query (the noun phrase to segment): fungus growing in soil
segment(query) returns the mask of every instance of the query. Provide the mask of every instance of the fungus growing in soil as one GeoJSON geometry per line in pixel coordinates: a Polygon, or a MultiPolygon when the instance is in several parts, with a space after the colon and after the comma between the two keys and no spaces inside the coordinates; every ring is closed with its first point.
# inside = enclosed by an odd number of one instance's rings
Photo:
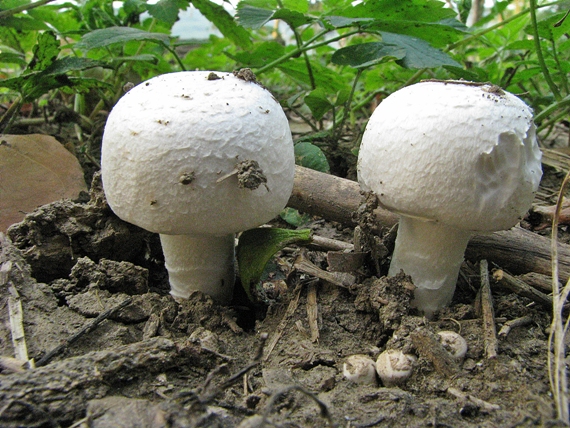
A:
{"type": "Polygon", "coordinates": [[[460,361],[464,358],[467,352],[468,348],[467,342],[462,336],[455,332],[451,331],[441,331],[437,333],[439,337],[440,341],[443,346],[451,355],[455,360],[460,361]]]}
{"type": "Polygon", "coordinates": [[[224,305],[231,301],[235,277],[234,264],[235,233],[256,227],[272,219],[285,207],[293,188],[294,166],[293,143],[287,119],[280,105],[268,91],[254,81],[242,79],[230,73],[194,71],[161,75],[139,84],[123,96],[110,113],[103,136],[102,155],[102,179],[108,203],[118,217],[160,235],[172,295],[177,298],[188,298],[193,291],[200,290],[224,305]]]}
{"type": "Polygon", "coordinates": [[[362,190],[375,192],[381,206],[400,215],[397,237],[389,271],[391,277],[402,271],[411,276],[416,287],[412,304],[428,317],[451,301],[468,241],[474,232],[489,232],[509,229],[519,222],[531,205],[542,175],[541,156],[537,143],[532,111],[523,101],[493,85],[459,81],[426,81],[399,90],[387,97],[372,114],[363,136],[358,159],[358,175],[362,190]]]}
{"type": "Polygon", "coordinates": [[[411,375],[416,359],[414,355],[404,353],[400,350],[392,350],[384,350],[378,357],[376,364],[376,370],[384,386],[391,386],[399,384],[408,379],[411,375]]]}
{"type": "Polygon", "coordinates": [[[355,354],[355,355],[348,356],[343,364],[343,374],[346,379],[354,383],[368,385],[377,385],[376,368],[374,360],[365,355],[355,354]]]}

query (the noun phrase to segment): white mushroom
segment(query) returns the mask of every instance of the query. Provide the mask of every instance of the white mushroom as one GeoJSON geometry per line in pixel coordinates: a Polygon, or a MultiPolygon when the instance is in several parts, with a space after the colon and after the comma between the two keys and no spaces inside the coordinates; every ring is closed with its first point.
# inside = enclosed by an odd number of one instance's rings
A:
{"type": "Polygon", "coordinates": [[[441,343],[446,350],[451,354],[454,359],[459,360],[463,360],[467,352],[468,348],[467,342],[462,336],[455,332],[451,331],[441,331],[437,333],[439,337],[441,343]]]}
{"type": "Polygon", "coordinates": [[[376,370],[376,366],[374,360],[365,355],[356,354],[354,355],[348,356],[343,364],[343,376],[350,381],[358,384],[373,385],[377,385],[376,370]]]}
{"type": "Polygon", "coordinates": [[[234,279],[234,233],[256,227],[272,219],[285,207],[293,187],[294,165],[293,143],[287,119],[279,104],[268,91],[254,81],[227,73],[202,71],[174,73],[158,76],[136,86],[123,96],[111,111],[104,131],[102,151],[102,177],[105,193],[112,210],[122,219],[160,235],[173,296],[186,299],[194,289],[202,291],[221,303],[228,303],[232,298],[234,279]]]}
{"type": "Polygon", "coordinates": [[[387,97],[373,113],[364,133],[358,159],[358,176],[362,189],[374,192],[383,207],[401,215],[389,276],[394,276],[402,270],[411,276],[416,287],[413,304],[428,317],[451,301],[467,244],[473,232],[489,232],[511,228],[522,218],[531,205],[542,175],[541,154],[536,141],[536,132],[531,109],[517,97],[493,85],[456,81],[427,81],[404,88],[387,97]]]}
{"type": "Polygon", "coordinates": [[[404,353],[400,350],[386,350],[379,355],[376,364],[376,370],[384,386],[392,386],[403,382],[411,376],[416,359],[414,355],[404,353]]]}

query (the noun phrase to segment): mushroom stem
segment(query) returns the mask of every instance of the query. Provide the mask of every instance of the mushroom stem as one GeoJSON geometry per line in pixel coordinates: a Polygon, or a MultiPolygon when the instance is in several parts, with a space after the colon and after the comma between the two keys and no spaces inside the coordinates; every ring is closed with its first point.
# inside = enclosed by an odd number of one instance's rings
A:
{"type": "Polygon", "coordinates": [[[471,232],[458,229],[432,221],[428,221],[402,216],[399,223],[395,247],[389,271],[389,276],[394,276],[402,270],[411,277],[416,287],[412,304],[429,317],[437,310],[449,304],[452,299],[460,267],[463,261],[464,254],[471,232]]]}
{"type": "Polygon", "coordinates": [[[231,301],[235,277],[234,258],[235,235],[231,234],[220,236],[207,236],[173,235],[159,234],[165,259],[165,265],[168,272],[171,289],[171,295],[176,298],[188,298],[193,291],[200,291],[211,296],[215,301],[221,304],[227,304],[231,301]]]}

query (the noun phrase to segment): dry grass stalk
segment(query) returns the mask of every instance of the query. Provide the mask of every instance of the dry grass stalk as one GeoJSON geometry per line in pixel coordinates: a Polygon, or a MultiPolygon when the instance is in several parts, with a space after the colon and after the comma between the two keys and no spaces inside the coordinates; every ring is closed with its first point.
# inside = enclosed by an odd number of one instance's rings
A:
{"type": "Polygon", "coordinates": [[[552,223],[551,253],[552,257],[552,280],[553,310],[552,322],[549,335],[548,366],[549,377],[558,417],[565,425],[570,425],[568,385],[567,380],[567,372],[565,362],[565,348],[564,339],[568,330],[570,318],[565,321],[563,314],[564,305],[570,292],[570,279],[562,289],[559,282],[558,249],[558,227],[560,215],[562,208],[563,196],[570,181],[570,170],[564,179],[560,189],[557,201],[556,208],[552,223]]]}

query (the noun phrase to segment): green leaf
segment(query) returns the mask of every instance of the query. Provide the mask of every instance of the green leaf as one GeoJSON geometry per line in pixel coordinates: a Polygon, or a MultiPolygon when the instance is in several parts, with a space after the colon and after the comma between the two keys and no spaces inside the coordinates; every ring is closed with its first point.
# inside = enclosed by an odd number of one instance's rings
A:
{"type": "MultiPolygon", "coordinates": [[[[548,40],[554,41],[570,31],[570,18],[565,17],[565,12],[550,15],[546,18],[541,20],[537,23],[538,33],[539,37],[548,40]]],[[[533,31],[532,26],[529,25],[524,28],[525,33],[532,35],[533,31]]]]}
{"type": "Polygon", "coordinates": [[[56,60],[44,70],[27,73],[11,79],[0,80],[0,87],[5,87],[19,92],[26,103],[34,100],[53,89],[66,88],[71,88],[77,91],[83,91],[95,86],[106,85],[94,79],[78,78],[71,77],[65,74],[72,71],[79,71],[95,67],[102,66],[100,62],[84,58],[67,57],[62,59],[56,60]]]}
{"type": "Polygon", "coordinates": [[[281,19],[293,28],[299,27],[303,25],[309,24],[315,21],[313,17],[303,14],[299,12],[286,9],[278,9],[273,15],[272,19],[281,19]]]}
{"type": "Polygon", "coordinates": [[[238,9],[237,14],[238,21],[242,26],[256,30],[258,30],[270,21],[276,19],[282,20],[292,27],[294,28],[314,22],[315,18],[293,10],[285,9],[270,10],[246,5],[238,9]]]}
{"type": "Polygon", "coordinates": [[[322,118],[327,112],[333,108],[333,104],[329,101],[327,97],[327,92],[323,88],[319,87],[308,94],[304,97],[304,101],[311,111],[313,116],[317,121],[322,119],[322,118]]]}
{"type": "Polygon", "coordinates": [[[27,71],[40,71],[45,69],[55,61],[60,51],[60,45],[54,33],[50,31],[48,31],[38,35],[37,42],[33,49],[33,57],[28,66],[27,71]]]}
{"type": "Polygon", "coordinates": [[[342,28],[362,25],[363,24],[368,24],[374,21],[374,18],[360,17],[352,18],[341,16],[326,16],[322,19],[330,25],[335,28],[342,28]]]}
{"type": "Polygon", "coordinates": [[[447,70],[455,76],[456,78],[470,81],[481,82],[488,80],[485,76],[478,73],[474,69],[468,70],[460,67],[448,66],[442,66],[447,70]]]}
{"type": "Polygon", "coordinates": [[[45,23],[34,19],[29,16],[23,15],[17,16],[11,16],[4,18],[0,20],[0,26],[4,27],[8,27],[13,29],[19,32],[26,31],[35,31],[48,30],[49,28],[45,23]]]}
{"type": "Polygon", "coordinates": [[[317,146],[309,142],[301,142],[294,145],[295,163],[298,165],[322,172],[326,173],[330,173],[330,167],[327,159],[322,150],[317,146]]]}
{"type": "Polygon", "coordinates": [[[444,2],[437,0],[366,0],[355,6],[350,6],[339,13],[342,16],[357,18],[358,17],[372,18],[382,20],[401,20],[425,22],[436,22],[448,18],[455,17],[455,12],[450,8],[446,8],[444,2]]]}
{"type": "Polygon", "coordinates": [[[466,22],[471,10],[472,6],[472,0],[458,0],[456,2],[458,9],[460,17],[461,22],[465,23],[466,22]]]}
{"type": "Polygon", "coordinates": [[[294,230],[275,228],[259,228],[246,231],[241,234],[236,250],[236,254],[241,281],[244,289],[249,299],[253,301],[251,287],[255,287],[258,283],[265,267],[267,263],[274,255],[278,251],[288,245],[300,242],[310,242],[312,238],[310,230],[294,230]]]}
{"type": "Polygon", "coordinates": [[[149,14],[153,17],[170,25],[173,25],[178,19],[180,10],[186,10],[188,5],[188,1],[180,0],[161,0],[154,4],[149,4],[147,7],[149,14]]]}
{"type": "Polygon", "coordinates": [[[304,14],[308,12],[309,10],[309,4],[310,2],[306,0],[284,0],[282,1],[284,9],[287,9],[304,14]]]}
{"type": "Polygon", "coordinates": [[[308,213],[301,214],[298,210],[288,207],[287,207],[278,215],[289,224],[297,228],[305,225],[311,222],[312,218],[308,213]]]}
{"type": "MultiPolygon", "coordinates": [[[[311,65],[315,82],[317,87],[321,87],[327,91],[334,93],[339,90],[344,89],[345,85],[344,81],[337,71],[333,70],[322,65],[317,62],[312,62],[311,65]]],[[[309,87],[311,83],[305,62],[301,59],[292,59],[276,67],[295,80],[309,87]]]]}
{"type": "Polygon", "coordinates": [[[151,41],[160,43],[167,46],[169,45],[169,36],[166,34],[149,32],[131,27],[109,27],[92,31],[84,35],[81,39],[75,46],[80,49],[90,50],[92,49],[106,47],[118,43],[125,43],[131,41],[151,41]]]}
{"type": "Polygon", "coordinates": [[[364,26],[367,31],[381,31],[408,35],[422,39],[437,47],[442,47],[454,42],[462,36],[464,32],[455,27],[438,23],[427,23],[415,21],[386,21],[376,20],[364,26]]]}
{"type": "Polygon", "coordinates": [[[406,54],[404,58],[397,62],[405,68],[415,69],[430,68],[434,68],[442,66],[448,66],[461,67],[461,64],[452,59],[449,55],[433,47],[428,43],[419,39],[405,35],[381,32],[382,39],[385,43],[399,46],[405,49],[406,54]]]}
{"type": "Polygon", "coordinates": [[[69,57],[65,57],[55,61],[48,67],[43,71],[43,75],[52,75],[65,74],[74,71],[80,71],[92,68],[105,66],[105,63],[87,58],[69,57]]]}
{"type": "Polygon", "coordinates": [[[192,4],[211,22],[215,25],[222,34],[238,46],[245,49],[249,49],[252,44],[249,33],[243,28],[236,24],[236,22],[232,16],[221,6],[214,3],[209,0],[192,0],[192,4]]]}
{"type": "Polygon", "coordinates": [[[244,27],[252,29],[257,30],[264,26],[268,22],[272,19],[275,10],[270,10],[252,6],[246,5],[238,8],[236,15],[237,22],[244,27]]]}
{"type": "Polygon", "coordinates": [[[4,52],[1,46],[0,49],[0,63],[11,64],[17,64],[21,66],[25,66],[26,64],[25,58],[22,54],[15,52],[4,52]]]}
{"type": "Polygon", "coordinates": [[[139,54],[141,55],[127,56],[121,56],[112,58],[111,63],[135,62],[144,62],[153,64],[157,64],[159,60],[156,55],[148,54],[139,54]]]}
{"type": "Polygon", "coordinates": [[[392,60],[402,60],[406,55],[406,50],[400,46],[392,45],[380,42],[371,42],[369,43],[363,43],[342,48],[336,51],[331,58],[332,62],[339,65],[348,65],[355,68],[365,68],[392,60]]]}
{"type": "Polygon", "coordinates": [[[268,41],[255,44],[254,50],[248,51],[243,51],[235,53],[225,52],[228,56],[236,61],[240,62],[243,66],[251,68],[258,68],[284,55],[285,51],[285,47],[280,43],[273,41],[268,41]]]}

